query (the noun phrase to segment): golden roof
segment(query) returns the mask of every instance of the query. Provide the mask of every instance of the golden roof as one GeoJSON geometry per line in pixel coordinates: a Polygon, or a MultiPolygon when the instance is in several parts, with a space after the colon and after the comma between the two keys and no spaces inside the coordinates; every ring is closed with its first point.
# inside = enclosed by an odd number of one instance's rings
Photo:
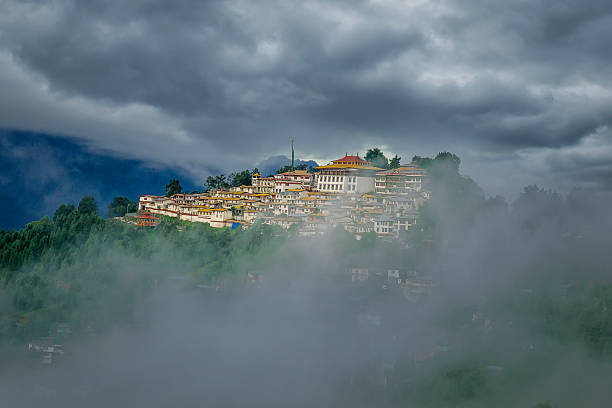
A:
{"type": "Polygon", "coordinates": [[[357,169],[370,170],[381,171],[386,169],[384,169],[368,165],[364,165],[342,164],[329,164],[331,165],[318,166],[317,169],[357,169]]]}

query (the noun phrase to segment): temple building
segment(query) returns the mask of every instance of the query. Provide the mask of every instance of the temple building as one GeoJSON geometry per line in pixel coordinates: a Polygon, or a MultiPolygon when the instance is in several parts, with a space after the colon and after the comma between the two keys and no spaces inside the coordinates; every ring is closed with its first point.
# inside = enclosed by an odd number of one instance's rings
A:
{"type": "Polygon", "coordinates": [[[356,155],[347,155],[334,161],[327,165],[317,167],[318,172],[315,177],[315,188],[319,191],[337,193],[358,194],[375,191],[374,181],[376,173],[385,170],[380,168],[374,167],[367,161],[356,155]]]}

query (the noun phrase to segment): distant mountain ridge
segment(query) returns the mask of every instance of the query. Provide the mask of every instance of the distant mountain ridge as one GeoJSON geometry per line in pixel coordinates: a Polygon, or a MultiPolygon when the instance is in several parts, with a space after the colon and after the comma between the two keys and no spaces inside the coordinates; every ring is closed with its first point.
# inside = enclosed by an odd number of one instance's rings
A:
{"type": "MultiPolygon", "coordinates": [[[[287,156],[281,155],[269,157],[269,158],[260,162],[255,166],[259,169],[261,176],[266,176],[271,174],[275,174],[277,170],[283,167],[291,164],[291,160],[287,156]]],[[[313,160],[304,160],[296,159],[294,164],[297,166],[298,165],[304,164],[308,167],[317,167],[318,163],[313,160]]]]}
{"type": "MultiPolygon", "coordinates": [[[[7,130],[0,130],[0,229],[14,229],[45,216],[52,216],[58,206],[65,203],[77,203],[84,195],[93,194],[98,204],[100,216],[107,216],[107,207],[115,196],[126,196],[135,201],[142,194],[164,194],[164,188],[168,181],[175,178],[179,179],[184,191],[202,190],[205,175],[195,181],[192,176],[178,168],[171,168],[135,160],[116,157],[104,152],[93,151],[85,145],[73,140],[39,133],[7,130]]],[[[262,175],[274,174],[279,168],[290,164],[290,159],[282,154],[263,160],[256,166],[262,175]]],[[[296,165],[318,166],[315,161],[296,160],[296,165]]]]}
{"type": "Polygon", "coordinates": [[[98,204],[100,216],[106,216],[108,205],[115,196],[125,196],[134,199],[143,194],[163,194],[165,186],[171,178],[179,178],[184,188],[191,190],[199,187],[179,169],[157,168],[141,161],[114,157],[104,153],[91,151],[86,146],[72,140],[36,133],[16,131],[0,131],[0,229],[21,228],[27,223],[41,218],[46,215],[51,216],[59,205],[65,203],[76,203],[87,194],[93,194],[98,204]]]}

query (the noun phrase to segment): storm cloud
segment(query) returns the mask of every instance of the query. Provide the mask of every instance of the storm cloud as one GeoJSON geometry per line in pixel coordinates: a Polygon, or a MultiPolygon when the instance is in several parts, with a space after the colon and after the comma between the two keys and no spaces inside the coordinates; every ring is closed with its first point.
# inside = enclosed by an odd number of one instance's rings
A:
{"type": "Polygon", "coordinates": [[[250,166],[272,155],[286,153],[289,138],[296,137],[299,157],[324,162],[347,151],[363,151],[374,144],[405,159],[452,149],[464,158],[464,170],[492,192],[514,193],[525,183],[535,182],[563,189],[576,185],[611,188],[609,181],[612,144],[610,133],[612,118],[612,54],[607,43],[612,34],[612,5],[608,0],[503,2],[439,0],[299,1],[115,1],[97,2],[0,0],[0,127],[45,132],[81,139],[90,145],[122,156],[182,167],[199,179],[213,167],[230,170],[250,166]]]}

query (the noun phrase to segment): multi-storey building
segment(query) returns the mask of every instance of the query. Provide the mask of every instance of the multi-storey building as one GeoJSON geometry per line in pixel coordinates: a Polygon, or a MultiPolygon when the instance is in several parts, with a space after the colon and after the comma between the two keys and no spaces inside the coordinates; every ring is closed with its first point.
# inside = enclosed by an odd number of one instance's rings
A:
{"type": "Polygon", "coordinates": [[[281,173],[274,175],[274,179],[278,181],[286,181],[299,182],[301,188],[307,189],[307,190],[311,188],[312,181],[313,175],[306,170],[295,170],[287,172],[281,173]]]}
{"type": "Polygon", "coordinates": [[[279,193],[294,189],[301,189],[310,190],[312,186],[313,175],[305,170],[295,170],[278,174],[271,177],[261,177],[261,175],[256,173],[252,177],[253,192],[260,193],[279,193]]]}
{"type": "Polygon", "coordinates": [[[426,171],[412,164],[393,169],[377,172],[375,178],[375,192],[381,194],[407,194],[421,191],[422,187],[422,181],[426,171]]]}
{"type": "Polygon", "coordinates": [[[357,155],[351,156],[347,155],[344,157],[334,161],[330,164],[317,167],[318,172],[315,178],[315,188],[320,191],[338,193],[364,193],[374,190],[374,182],[375,174],[383,169],[371,166],[371,164],[357,155]]]}
{"type": "Polygon", "coordinates": [[[262,177],[257,173],[252,176],[252,184],[254,187],[256,193],[274,193],[275,187],[275,181],[274,177],[262,177]]]}

